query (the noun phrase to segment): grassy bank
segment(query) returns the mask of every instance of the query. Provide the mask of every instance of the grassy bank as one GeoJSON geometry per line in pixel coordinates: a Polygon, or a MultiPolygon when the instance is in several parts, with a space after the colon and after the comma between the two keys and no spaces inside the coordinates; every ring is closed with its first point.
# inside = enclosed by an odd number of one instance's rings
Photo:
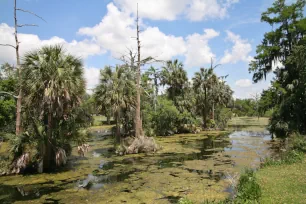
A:
{"type": "Polygon", "coordinates": [[[258,118],[256,117],[234,117],[229,121],[228,126],[267,126],[269,122],[269,118],[263,117],[258,118]]]}
{"type": "Polygon", "coordinates": [[[259,203],[306,203],[306,178],[305,174],[306,170],[306,159],[304,159],[300,162],[289,164],[271,165],[263,168],[258,171],[256,175],[259,183],[261,187],[262,195],[259,203]]]}

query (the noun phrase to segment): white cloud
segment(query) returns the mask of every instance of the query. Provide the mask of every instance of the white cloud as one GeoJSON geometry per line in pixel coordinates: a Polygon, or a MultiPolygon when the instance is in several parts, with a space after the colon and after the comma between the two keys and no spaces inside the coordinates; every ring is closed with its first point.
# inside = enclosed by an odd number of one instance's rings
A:
{"type": "Polygon", "coordinates": [[[220,62],[223,64],[230,63],[236,63],[239,61],[241,61],[250,62],[253,58],[249,55],[252,50],[252,47],[248,40],[243,39],[242,40],[240,36],[233,33],[229,31],[227,31],[227,40],[228,40],[234,44],[231,50],[226,50],[223,57],[220,62]]]}
{"type": "Polygon", "coordinates": [[[137,10],[137,3],[136,5],[137,1],[138,3],[139,16],[142,18],[147,18],[155,20],[175,20],[180,13],[182,13],[187,5],[188,0],[140,0],[136,1],[124,0],[114,0],[117,6],[126,12],[136,14],[137,10]]]}
{"type": "Polygon", "coordinates": [[[141,42],[143,46],[142,48],[143,52],[143,56],[146,57],[151,56],[161,60],[168,60],[172,58],[173,56],[182,55],[186,52],[186,48],[184,39],[182,37],[178,37],[171,35],[167,35],[163,33],[156,27],[148,27],[141,35],[141,42]]]}
{"type": "Polygon", "coordinates": [[[92,67],[88,67],[90,68],[85,68],[85,71],[84,76],[86,80],[87,85],[86,83],[87,91],[88,93],[92,93],[92,89],[94,89],[98,84],[99,83],[100,69],[92,67]]]}
{"type": "Polygon", "coordinates": [[[130,38],[135,37],[136,33],[135,28],[135,23],[134,19],[127,13],[119,11],[119,9],[112,3],[107,4],[107,14],[103,18],[101,22],[93,27],[84,27],[79,29],[78,33],[81,35],[85,35],[91,37],[96,40],[96,42],[100,45],[105,49],[111,51],[112,56],[119,57],[127,51],[126,47],[131,48],[136,43],[135,39],[130,38]]]}
{"type": "Polygon", "coordinates": [[[251,84],[251,85],[246,87],[242,87],[235,85],[237,86],[232,86],[232,88],[234,92],[234,98],[251,98],[255,95],[257,94],[261,94],[263,90],[265,90],[269,88],[270,86],[270,77],[269,80],[264,81],[266,80],[259,81],[259,82],[255,84],[251,84]]]}
{"type": "Polygon", "coordinates": [[[241,80],[237,80],[235,83],[236,86],[241,87],[250,87],[252,84],[251,80],[247,79],[239,79],[241,80]]]}
{"type": "MultiPolygon", "coordinates": [[[[181,16],[185,17],[192,21],[198,21],[205,20],[211,18],[224,18],[227,14],[227,12],[231,5],[240,1],[238,0],[138,0],[139,16],[142,18],[147,18],[155,20],[174,20],[181,16]]],[[[137,9],[137,5],[135,1],[127,0],[114,0],[115,4],[126,13],[133,13],[135,16],[137,9]]]]}
{"type": "MultiPolygon", "coordinates": [[[[74,40],[70,42],[68,42],[61,38],[55,36],[47,40],[41,40],[37,35],[20,33],[19,32],[18,36],[20,43],[20,56],[23,56],[27,52],[31,50],[39,48],[44,45],[58,44],[62,44],[66,50],[70,53],[82,58],[85,58],[91,55],[95,55],[100,54],[104,52],[93,40],[88,40],[78,41],[74,40]]],[[[8,44],[15,45],[14,33],[14,29],[3,22],[0,26],[0,44],[8,44]]],[[[1,46],[0,53],[0,63],[8,62],[14,64],[16,60],[15,59],[15,50],[11,47],[7,47],[1,46]]]]}
{"type": "Polygon", "coordinates": [[[205,20],[211,18],[218,18],[222,19],[223,18],[227,15],[227,11],[230,6],[235,3],[239,3],[239,0],[228,0],[224,1],[212,0],[192,0],[189,6],[188,7],[186,14],[188,18],[189,19],[193,21],[198,21],[205,20]]]}
{"type": "MultiPolygon", "coordinates": [[[[219,36],[218,32],[212,29],[205,29],[203,34],[196,33],[188,36],[185,38],[172,35],[168,35],[162,32],[156,27],[143,27],[140,35],[142,48],[142,59],[151,56],[161,60],[168,60],[175,56],[184,55],[186,58],[186,66],[199,66],[210,62],[211,58],[215,58],[215,54],[213,54],[208,44],[209,40],[219,36]]],[[[128,52],[127,48],[136,51],[136,42],[134,38],[136,34],[136,27],[135,18],[125,11],[119,10],[113,3],[109,3],[107,6],[108,11],[99,24],[98,24],[93,27],[88,27],[80,28],[78,32],[81,35],[85,35],[91,37],[97,41],[102,48],[109,50],[112,56],[116,58],[120,57],[128,52]]]]}
{"type": "MultiPolygon", "coordinates": [[[[88,27],[80,28],[78,32],[81,35],[85,35],[91,37],[96,40],[99,45],[105,49],[110,51],[112,56],[116,58],[120,57],[128,52],[127,48],[136,51],[136,42],[135,38],[131,38],[136,36],[136,27],[135,18],[128,13],[124,11],[120,11],[112,2],[107,5],[108,12],[103,18],[101,22],[93,27],[88,27]]],[[[156,27],[145,27],[141,33],[142,58],[145,58],[149,56],[155,57],[162,60],[166,60],[170,59],[175,56],[179,55],[183,55],[186,51],[186,47],[184,39],[182,37],[178,37],[171,35],[167,35],[162,32],[156,27]]]]}
{"type": "Polygon", "coordinates": [[[202,66],[202,65],[210,62],[211,58],[215,58],[215,54],[213,54],[208,44],[208,41],[220,35],[219,34],[219,33],[212,29],[205,29],[203,34],[201,35],[197,33],[187,36],[186,40],[188,41],[186,42],[187,46],[186,61],[185,64],[188,66],[202,66]]]}

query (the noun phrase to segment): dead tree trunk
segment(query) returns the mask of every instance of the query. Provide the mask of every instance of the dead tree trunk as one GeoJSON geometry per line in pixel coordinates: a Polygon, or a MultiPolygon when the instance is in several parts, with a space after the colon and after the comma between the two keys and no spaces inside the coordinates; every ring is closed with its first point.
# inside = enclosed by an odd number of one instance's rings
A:
{"type": "Polygon", "coordinates": [[[124,153],[131,154],[147,152],[153,152],[157,151],[160,147],[155,142],[154,138],[150,137],[145,137],[143,131],[142,127],[141,112],[141,102],[140,98],[141,90],[140,84],[141,76],[141,64],[142,62],[140,56],[140,48],[141,48],[139,36],[140,31],[139,30],[138,6],[138,4],[137,3],[137,47],[138,51],[137,56],[137,63],[136,78],[137,90],[136,101],[135,122],[135,137],[132,142],[127,141],[122,143],[126,143],[127,144],[123,144],[125,151],[124,153]]]}
{"type": "MultiPolygon", "coordinates": [[[[17,68],[19,83],[21,82],[21,70],[20,63],[19,48],[19,44],[17,32],[17,26],[18,28],[17,19],[17,0],[15,0],[14,3],[14,14],[15,34],[14,32],[15,38],[15,42],[16,44],[15,48],[16,52],[17,68]]],[[[19,90],[16,107],[16,135],[19,135],[21,132],[21,115],[22,97],[22,91],[21,84],[19,84],[19,90]]]]}
{"type": "Polygon", "coordinates": [[[137,46],[138,54],[137,52],[138,57],[137,62],[137,74],[136,81],[137,85],[136,102],[135,121],[135,136],[138,138],[142,136],[143,136],[142,123],[141,116],[141,110],[140,105],[141,107],[140,94],[140,85],[141,75],[141,71],[140,66],[141,68],[140,55],[140,44],[139,33],[140,33],[139,29],[139,25],[138,8],[138,3],[137,5],[137,46]]]}

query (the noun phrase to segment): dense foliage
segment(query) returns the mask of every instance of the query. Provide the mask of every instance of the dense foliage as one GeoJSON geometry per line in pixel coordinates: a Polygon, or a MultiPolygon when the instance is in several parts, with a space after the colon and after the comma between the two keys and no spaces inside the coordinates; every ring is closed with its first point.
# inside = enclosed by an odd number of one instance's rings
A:
{"type": "Polygon", "coordinates": [[[283,64],[274,69],[275,78],[270,89],[265,91],[262,95],[262,106],[264,110],[270,107],[274,107],[274,110],[269,129],[279,137],[286,137],[292,132],[297,131],[301,133],[306,133],[306,105],[305,101],[306,95],[306,86],[305,82],[306,70],[306,43],[305,39],[306,29],[306,19],[303,15],[303,10],[306,4],[306,0],[298,0],[290,5],[286,4],[285,0],[276,0],[272,7],[262,14],[262,21],[268,23],[273,27],[272,31],[266,33],[262,42],[257,48],[257,55],[250,65],[250,71],[254,73],[253,76],[254,83],[266,77],[267,73],[271,72],[273,68],[273,64],[283,64]]]}
{"type": "Polygon", "coordinates": [[[0,122],[0,132],[5,133],[14,133],[15,119],[16,108],[16,104],[14,95],[18,95],[16,93],[17,82],[16,77],[16,71],[13,67],[8,64],[3,64],[0,68],[0,122]]]}
{"type": "Polygon", "coordinates": [[[22,66],[22,78],[24,98],[23,99],[22,121],[23,133],[20,135],[10,137],[13,156],[13,172],[17,173],[31,164],[37,167],[38,171],[47,171],[59,165],[65,163],[66,155],[69,155],[71,151],[70,143],[73,141],[82,142],[86,136],[85,131],[78,131],[92,121],[91,117],[81,104],[85,93],[85,81],[83,77],[83,66],[81,60],[71,55],[65,53],[61,46],[47,46],[25,54],[22,66]]]}
{"type": "MultiPolygon", "coordinates": [[[[178,133],[197,132],[201,124],[205,128],[224,128],[231,117],[233,113],[228,109],[224,109],[232,100],[232,91],[223,78],[217,77],[212,68],[201,68],[200,72],[196,73],[192,83],[188,82],[187,74],[182,63],[177,60],[165,62],[165,65],[160,70],[154,67],[150,67],[147,71],[142,74],[141,86],[142,90],[141,101],[141,114],[144,130],[147,136],[153,136],[157,135],[164,136],[178,133]],[[165,94],[159,94],[161,85],[166,92],[165,94]],[[202,78],[204,72],[209,74],[202,78]],[[202,117],[202,122],[198,119],[202,117]]],[[[99,112],[103,114],[110,113],[110,116],[114,117],[116,122],[116,133],[117,143],[119,143],[123,135],[133,135],[134,123],[133,119],[135,114],[135,71],[134,66],[127,64],[114,67],[105,67],[101,72],[99,85],[96,87],[94,97],[99,112]]]]}

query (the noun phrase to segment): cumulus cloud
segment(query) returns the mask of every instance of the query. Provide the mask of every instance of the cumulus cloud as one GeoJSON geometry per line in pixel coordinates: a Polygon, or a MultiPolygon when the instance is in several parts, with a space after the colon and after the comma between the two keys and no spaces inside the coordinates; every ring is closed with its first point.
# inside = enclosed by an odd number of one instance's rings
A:
{"type": "MultiPolygon", "coordinates": [[[[239,2],[239,0],[165,0],[138,0],[139,14],[142,18],[147,18],[155,20],[174,20],[181,16],[188,19],[192,21],[199,21],[208,19],[213,18],[224,18],[227,14],[227,12],[231,5],[239,2]]],[[[114,0],[115,4],[121,9],[128,13],[136,14],[137,8],[135,1],[125,0],[114,0]]]]}
{"type": "MultiPolygon", "coordinates": [[[[136,31],[136,27],[135,18],[128,13],[125,12],[118,9],[112,2],[107,5],[107,14],[103,18],[101,22],[93,27],[84,27],[79,29],[78,34],[88,36],[96,40],[99,45],[105,49],[110,51],[111,55],[118,58],[127,53],[127,48],[136,51],[136,43],[135,39],[136,31]]],[[[145,27],[141,33],[142,55],[143,58],[150,56],[155,57],[162,60],[167,60],[174,56],[183,55],[186,51],[186,46],[185,42],[183,38],[172,35],[167,35],[162,32],[156,27],[145,27]]]]}
{"type": "MultiPolygon", "coordinates": [[[[20,55],[23,56],[27,52],[31,50],[39,48],[44,45],[48,45],[59,44],[63,45],[66,50],[70,53],[82,58],[86,58],[91,55],[101,54],[105,52],[92,40],[88,40],[78,41],[74,40],[70,42],[68,42],[61,38],[55,36],[47,40],[40,39],[37,35],[20,33],[19,32],[18,36],[20,43],[20,55]]],[[[14,29],[6,24],[1,22],[0,27],[0,44],[8,44],[15,45],[14,33],[14,29]]],[[[8,62],[14,64],[16,60],[15,59],[15,52],[14,48],[1,46],[0,53],[0,63],[8,62]]]]}
{"type": "MultiPolygon", "coordinates": [[[[139,16],[143,18],[148,18],[154,20],[175,20],[180,13],[182,13],[187,5],[188,0],[137,0],[138,4],[139,16]]],[[[125,0],[114,0],[115,4],[120,8],[127,12],[127,13],[131,13],[136,14],[137,10],[136,2],[135,1],[125,0]]]]}
{"type": "Polygon", "coordinates": [[[266,80],[268,81],[261,81],[255,84],[251,84],[250,86],[244,87],[237,86],[237,85],[232,87],[232,88],[234,92],[234,98],[251,98],[257,94],[259,94],[264,90],[268,89],[270,86],[270,80],[266,80]]]}
{"type": "Polygon", "coordinates": [[[88,93],[92,93],[92,89],[94,89],[98,84],[99,83],[100,69],[92,67],[87,68],[86,66],[84,76],[86,80],[86,84],[87,90],[88,93]]]}
{"type": "Polygon", "coordinates": [[[202,65],[210,62],[211,58],[215,58],[215,54],[213,54],[208,44],[209,40],[210,40],[218,36],[219,36],[219,32],[216,31],[212,29],[205,29],[203,34],[202,35],[198,34],[198,33],[187,36],[186,41],[187,51],[185,57],[186,55],[186,60],[185,64],[188,66],[202,66],[202,65]]]}
{"type": "Polygon", "coordinates": [[[232,63],[236,63],[239,61],[241,61],[250,62],[253,58],[249,55],[252,50],[252,47],[248,40],[242,39],[240,36],[233,33],[229,31],[227,31],[227,40],[228,40],[233,43],[233,48],[232,46],[231,50],[226,50],[220,62],[223,64],[232,63]]]}
{"type": "Polygon", "coordinates": [[[186,14],[188,18],[189,19],[193,21],[198,21],[205,20],[211,18],[223,18],[227,15],[227,11],[230,6],[235,3],[239,3],[239,0],[228,0],[224,1],[212,0],[192,0],[189,5],[186,14]]]}
{"type": "Polygon", "coordinates": [[[251,80],[247,79],[239,79],[241,80],[237,80],[235,83],[236,86],[241,87],[245,87],[243,88],[247,87],[250,87],[252,84],[251,80]]]}

